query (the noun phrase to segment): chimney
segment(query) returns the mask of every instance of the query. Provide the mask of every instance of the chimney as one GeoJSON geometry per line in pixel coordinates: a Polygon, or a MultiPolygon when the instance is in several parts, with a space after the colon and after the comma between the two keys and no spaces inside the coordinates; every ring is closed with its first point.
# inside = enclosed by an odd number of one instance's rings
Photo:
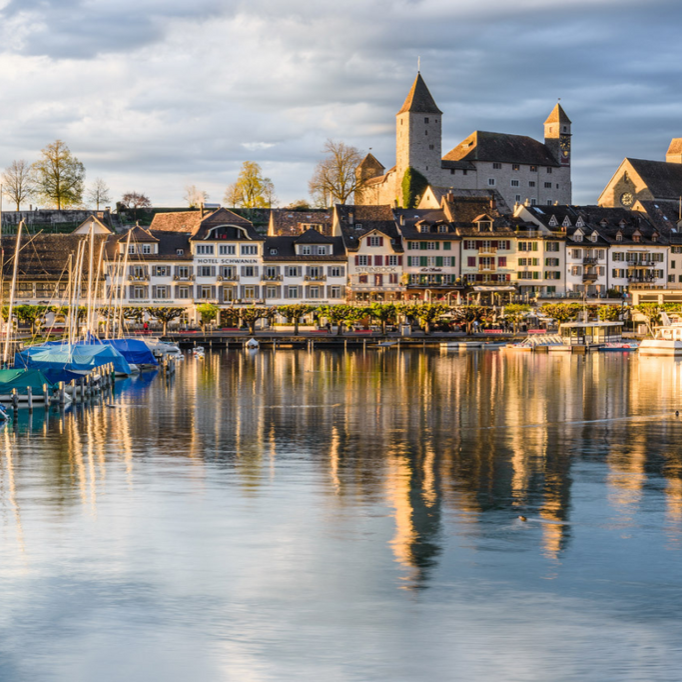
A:
{"type": "Polygon", "coordinates": [[[405,219],[404,214],[401,214],[399,218],[399,222],[400,226],[404,226],[405,224],[405,219]]]}
{"type": "Polygon", "coordinates": [[[354,212],[352,211],[350,211],[348,215],[349,217],[349,224],[352,225],[354,224],[354,212]]]}
{"type": "Polygon", "coordinates": [[[682,164],[682,138],[674,138],[671,142],[666,155],[666,163],[673,163],[682,164]]]}

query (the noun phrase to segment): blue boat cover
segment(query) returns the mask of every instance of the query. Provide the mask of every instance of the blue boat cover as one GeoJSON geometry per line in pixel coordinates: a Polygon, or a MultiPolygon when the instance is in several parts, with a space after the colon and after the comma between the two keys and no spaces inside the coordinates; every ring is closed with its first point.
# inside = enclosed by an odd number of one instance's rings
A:
{"type": "Polygon", "coordinates": [[[40,370],[30,369],[6,369],[0,371],[0,394],[3,395],[11,394],[12,390],[16,388],[19,395],[27,395],[27,388],[30,387],[35,395],[42,394],[44,384],[47,384],[49,389],[53,389],[53,384],[40,370]]]}
{"type": "Polygon", "coordinates": [[[129,364],[144,365],[144,364],[158,366],[158,362],[152,352],[144,341],[137,339],[116,339],[99,341],[95,340],[91,342],[95,344],[99,343],[112,346],[119,351],[129,364]]]}
{"type": "Polygon", "coordinates": [[[50,342],[40,346],[29,347],[15,354],[14,368],[23,368],[40,369],[50,381],[69,381],[75,377],[73,372],[89,372],[97,367],[111,363],[117,373],[130,374],[131,370],[129,363],[124,358],[114,347],[107,345],[71,344],[56,342],[50,342]]]}

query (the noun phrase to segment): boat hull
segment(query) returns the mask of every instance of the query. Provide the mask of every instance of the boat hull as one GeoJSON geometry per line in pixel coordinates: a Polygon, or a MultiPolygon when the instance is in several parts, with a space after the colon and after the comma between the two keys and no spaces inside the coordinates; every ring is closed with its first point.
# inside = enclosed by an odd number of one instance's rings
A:
{"type": "Polygon", "coordinates": [[[639,353],[644,356],[667,356],[682,357],[682,341],[658,339],[647,339],[642,341],[639,347],[639,353]]]}

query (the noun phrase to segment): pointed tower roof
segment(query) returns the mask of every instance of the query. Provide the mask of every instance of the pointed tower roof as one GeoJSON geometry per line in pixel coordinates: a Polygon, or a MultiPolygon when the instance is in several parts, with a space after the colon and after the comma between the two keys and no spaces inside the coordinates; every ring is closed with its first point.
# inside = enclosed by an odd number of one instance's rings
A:
{"type": "Polygon", "coordinates": [[[437,106],[420,73],[419,72],[403,105],[398,114],[409,112],[416,113],[443,114],[437,106]]]}
{"type": "Polygon", "coordinates": [[[563,123],[570,124],[572,123],[559,103],[557,103],[547,119],[546,118],[545,124],[556,123],[563,123]]]}

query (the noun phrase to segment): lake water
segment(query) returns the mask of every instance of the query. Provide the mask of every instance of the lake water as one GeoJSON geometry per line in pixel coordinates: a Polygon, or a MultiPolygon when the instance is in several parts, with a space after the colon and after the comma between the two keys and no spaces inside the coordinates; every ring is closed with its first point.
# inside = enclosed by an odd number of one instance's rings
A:
{"type": "Polygon", "coordinates": [[[682,668],[682,415],[682,364],[672,359],[603,354],[587,356],[391,350],[365,352],[236,351],[208,354],[203,362],[189,357],[172,380],[147,375],[120,383],[115,407],[73,408],[63,416],[39,410],[0,430],[0,681],[203,681],[449,681],[680,680],[682,668]]]}

